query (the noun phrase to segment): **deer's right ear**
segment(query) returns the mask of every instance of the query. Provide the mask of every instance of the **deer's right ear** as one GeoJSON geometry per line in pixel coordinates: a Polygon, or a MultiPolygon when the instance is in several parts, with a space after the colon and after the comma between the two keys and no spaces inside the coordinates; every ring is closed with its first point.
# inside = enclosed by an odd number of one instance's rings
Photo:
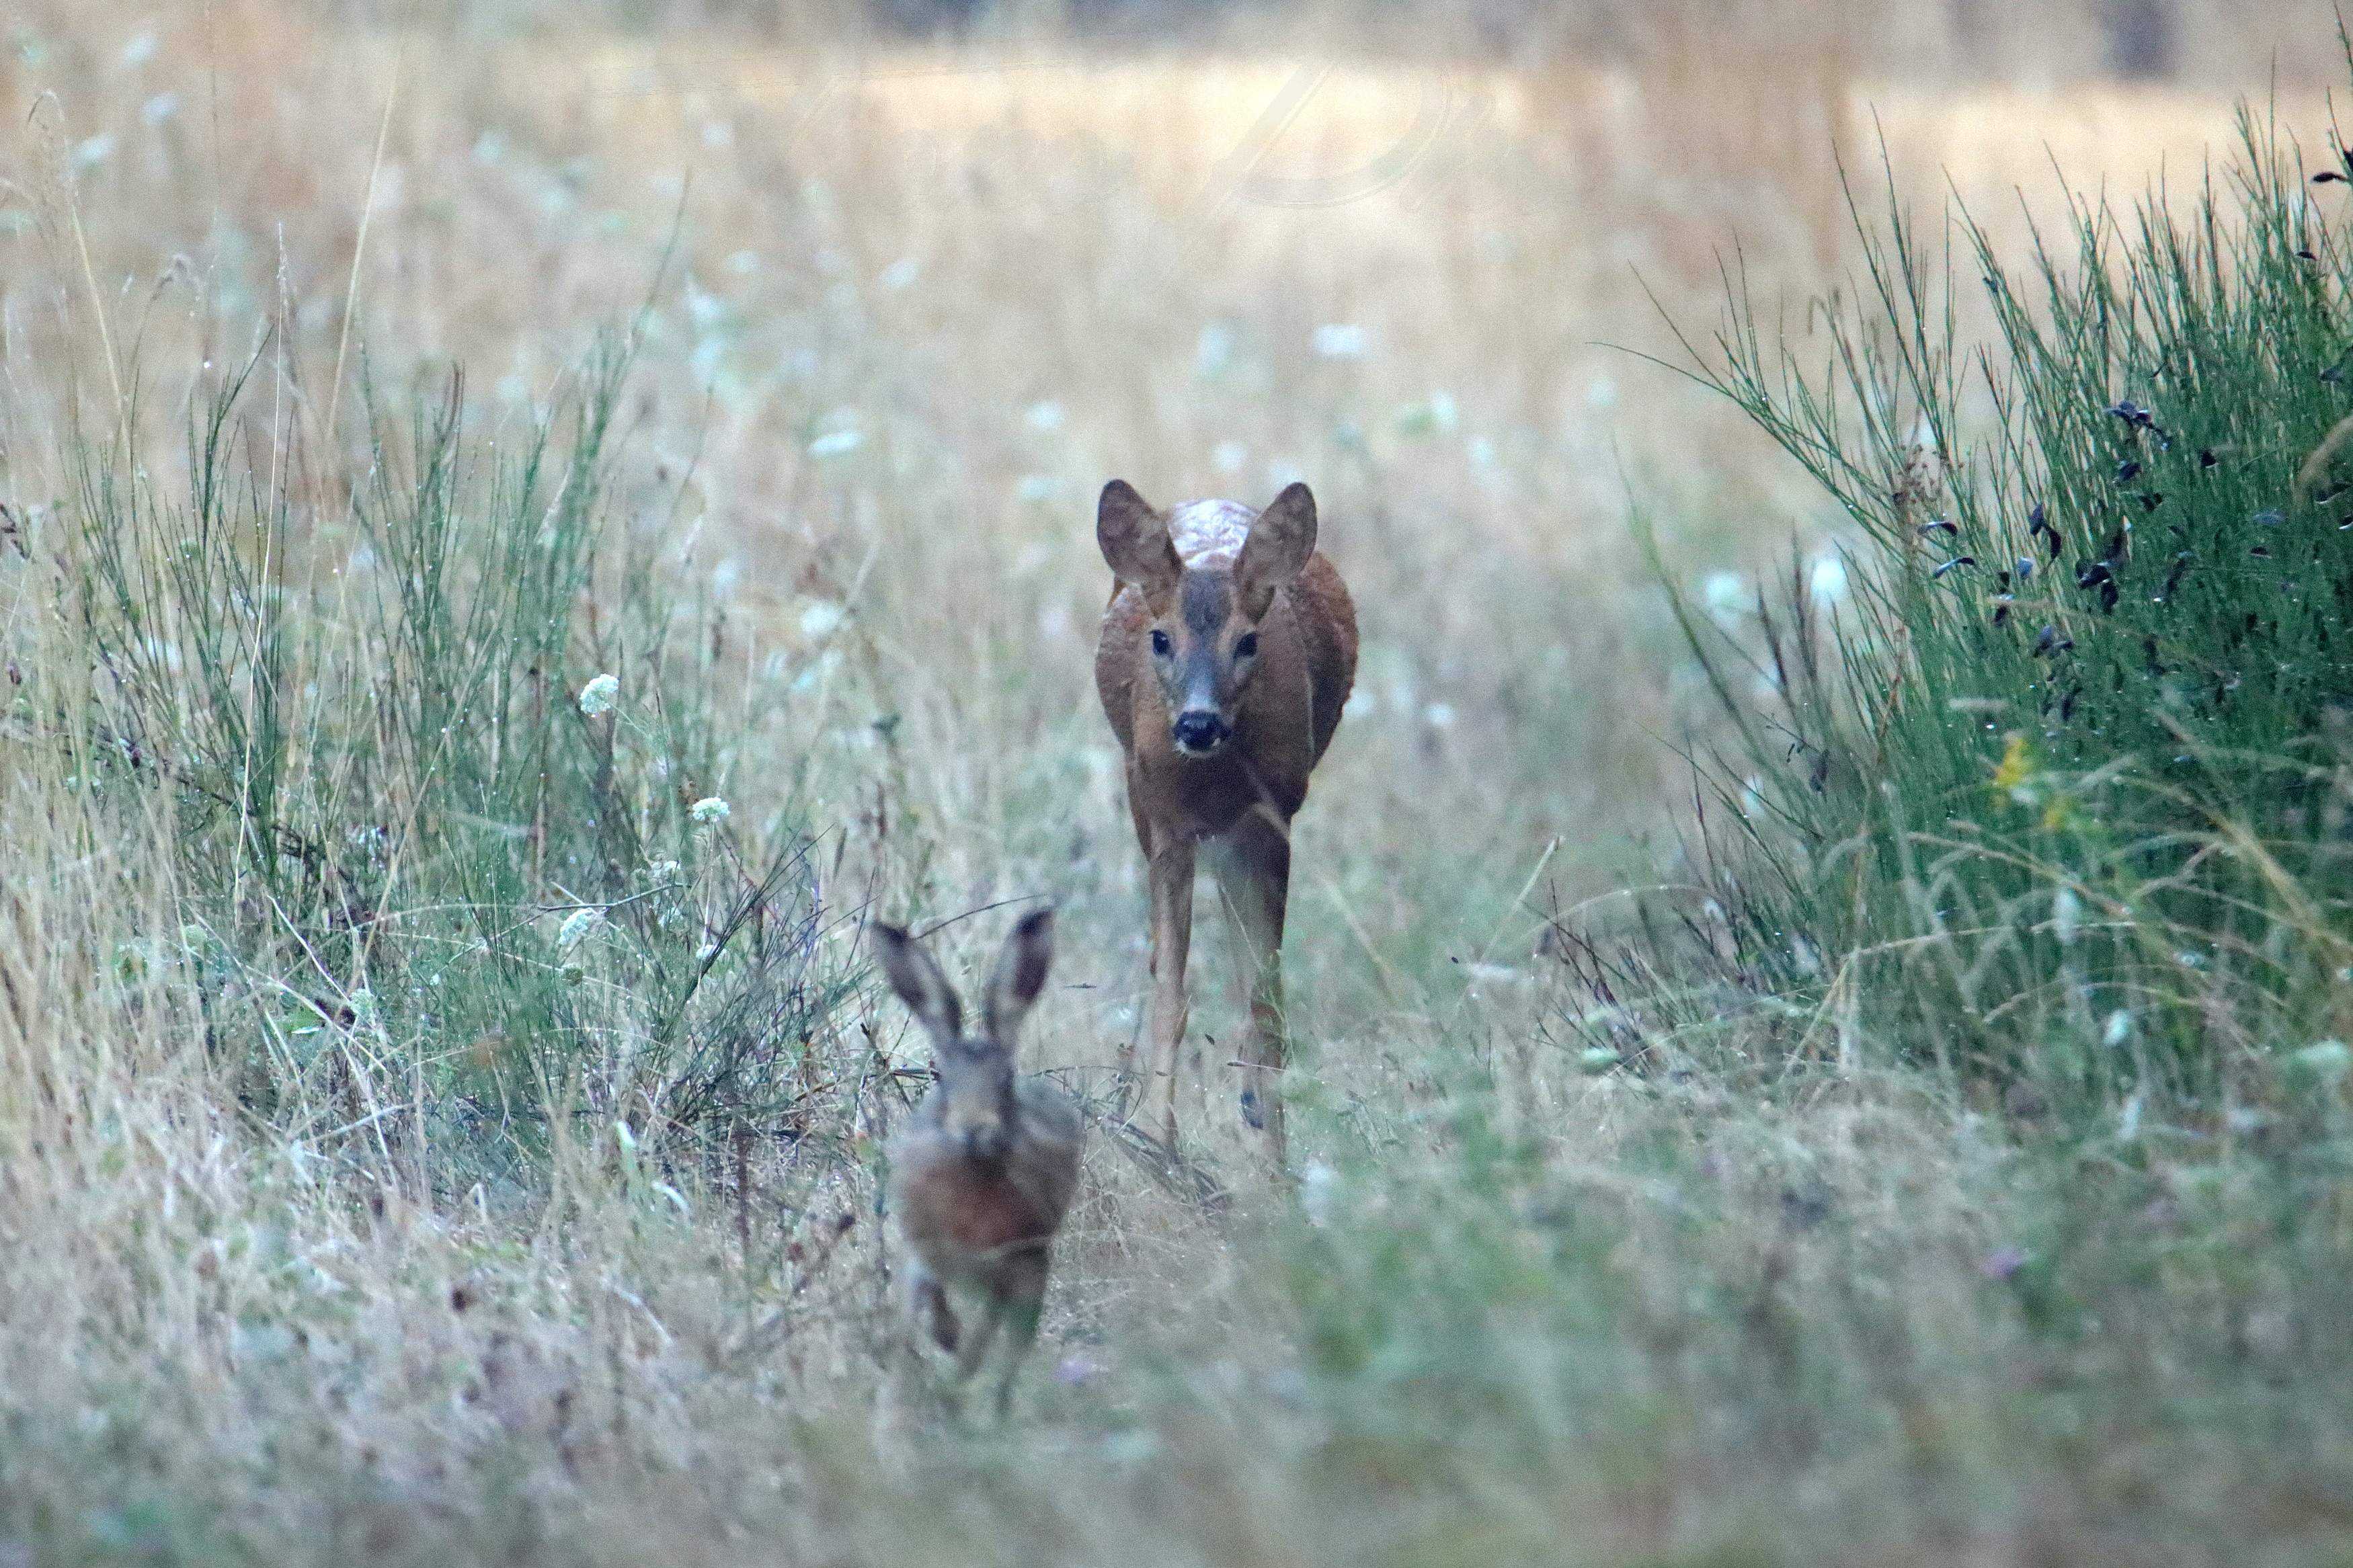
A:
{"type": "Polygon", "coordinates": [[[951,1044],[961,1037],[961,1007],[955,992],[934,960],[902,928],[878,922],[873,927],[876,945],[887,977],[895,994],[940,1045],[951,1044]]]}
{"type": "Polygon", "coordinates": [[[1143,587],[1148,595],[1159,595],[1173,587],[1182,574],[1182,566],[1164,521],[1126,481],[1114,479],[1106,484],[1100,497],[1096,532],[1102,554],[1121,582],[1143,587]]]}

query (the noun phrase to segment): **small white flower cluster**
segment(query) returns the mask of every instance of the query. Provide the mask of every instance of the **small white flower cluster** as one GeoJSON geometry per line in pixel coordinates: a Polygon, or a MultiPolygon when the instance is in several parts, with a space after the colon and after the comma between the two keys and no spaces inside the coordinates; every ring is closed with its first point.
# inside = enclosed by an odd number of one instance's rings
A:
{"type": "Polygon", "coordinates": [[[581,712],[587,717],[599,717],[612,710],[617,702],[618,686],[617,677],[610,673],[603,673],[594,677],[582,689],[577,700],[581,712]]]}
{"type": "Polygon", "coordinates": [[[591,907],[578,910],[568,915],[558,931],[557,942],[559,950],[568,952],[580,944],[604,920],[602,909],[591,907]]]}
{"type": "Polygon", "coordinates": [[[698,826],[715,826],[725,823],[732,815],[732,809],[728,802],[718,796],[709,796],[694,802],[690,808],[690,817],[698,826]]]}

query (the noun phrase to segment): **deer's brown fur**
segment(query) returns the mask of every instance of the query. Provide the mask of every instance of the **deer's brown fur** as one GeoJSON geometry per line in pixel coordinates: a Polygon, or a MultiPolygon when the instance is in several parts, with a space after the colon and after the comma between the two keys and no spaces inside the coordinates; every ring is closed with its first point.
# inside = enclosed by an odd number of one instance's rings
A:
{"type": "Polygon", "coordinates": [[[1097,539],[1117,578],[1103,620],[1095,665],[1099,697],[1124,752],[1132,818],[1149,871],[1154,994],[1146,1034],[1145,1125],[1175,1148],[1176,1067],[1187,1014],[1186,985],[1197,849],[1207,848],[1238,934],[1251,1019],[1240,1103],[1278,1166],[1286,1155],[1279,1079],[1287,1054],[1280,959],[1289,879],[1290,823],[1306,797],[1310,775],[1330,744],[1353,683],[1358,641],[1353,604],[1336,568],[1316,550],[1315,504],[1305,485],[1291,485],[1261,513],[1228,500],[1194,500],[1157,513],[1125,482],[1113,479],[1102,493],[1097,539]]]}

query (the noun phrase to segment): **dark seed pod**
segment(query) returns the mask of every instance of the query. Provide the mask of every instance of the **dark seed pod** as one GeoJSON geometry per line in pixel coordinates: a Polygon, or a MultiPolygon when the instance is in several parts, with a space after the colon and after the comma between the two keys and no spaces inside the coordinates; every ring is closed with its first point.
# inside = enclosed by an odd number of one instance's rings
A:
{"type": "Polygon", "coordinates": [[[1950,572],[1960,567],[1972,567],[1977,564],[1975,557],[1968,555],[1961,555],[1943,563],[1932,571],[1932,580],[1940,580],[1950,572]]]}
{"type": "Polygon", "coordinates": [[[2189,552],[2184,551],[2177,554],[2158,596],[2158,602],[2168,602],[2189,570],[2193,559],[2189,552]]]}

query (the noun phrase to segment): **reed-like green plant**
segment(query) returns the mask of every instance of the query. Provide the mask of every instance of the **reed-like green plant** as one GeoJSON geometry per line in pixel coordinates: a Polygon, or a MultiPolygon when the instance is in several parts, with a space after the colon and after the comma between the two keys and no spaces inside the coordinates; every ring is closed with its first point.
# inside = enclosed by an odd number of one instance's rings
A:
{"type": "Polygon", "coordinates": [[[1725,981],[1799,1006],[1791,1049],[1873,1037],[1954,1072],[2109,1102],[2147,1089],[2207,1106],[2263,1090],[2274,1055],[2343,1030],[2353,921],[2345,895],[2353,641],[2353,314],[2344,161],[2333,150],[2316,169],[2274,127],[2246,112],[2236,162],[2184,191],[2153,189],[2127,212],[2086,201],[2018,268],[1961,212],[1932,237],[1896,205],[1858,225],[1862,262],[1852,295],[1818,304],[1804,338],[1765,318],[1729,268],[1729,310],[1699,374],[1807,468],[1855,528],[1843,602],[1830,603],[1799,574],[1732,621],[1678,605],[1737,739],[1706,761],[1719,785],[1712,836],[1723,878],[1703,945],[1725,981]],[[1961,342],[1954,300],[1982,289],[1996,330],[1984,348],[1961,342]]]}
{"type": "Polygon", "coordinates": [[[829,1079],[808,1058],[848,981],[818,939],[825,917],[805,835],[788,820],[763,834],[732,819],[708,639],[680,633],[692,608],[651,558],[650,538],[607,527],[607,468],[626,355],[600,349],[554,413],[504,441],[471,430],[458,377],[396,414],[369,398],[370,445],[354,478],[298,486],[286,441],[247,444],[248,377],[219,386],[191,424],[184,495],[126,463],[123,443],[81,445],[58,602],[61,649],[95,671],[81,707],[45,716],[90,789],[138,781],[170,803],[184,954],[205,971],[208,1029],[255,1112],[391,1146],[386,1123],[480,1153],[534,1148],[556,1107],[659,1131],[733,1136],[771,1129],[829,1079]]]}

